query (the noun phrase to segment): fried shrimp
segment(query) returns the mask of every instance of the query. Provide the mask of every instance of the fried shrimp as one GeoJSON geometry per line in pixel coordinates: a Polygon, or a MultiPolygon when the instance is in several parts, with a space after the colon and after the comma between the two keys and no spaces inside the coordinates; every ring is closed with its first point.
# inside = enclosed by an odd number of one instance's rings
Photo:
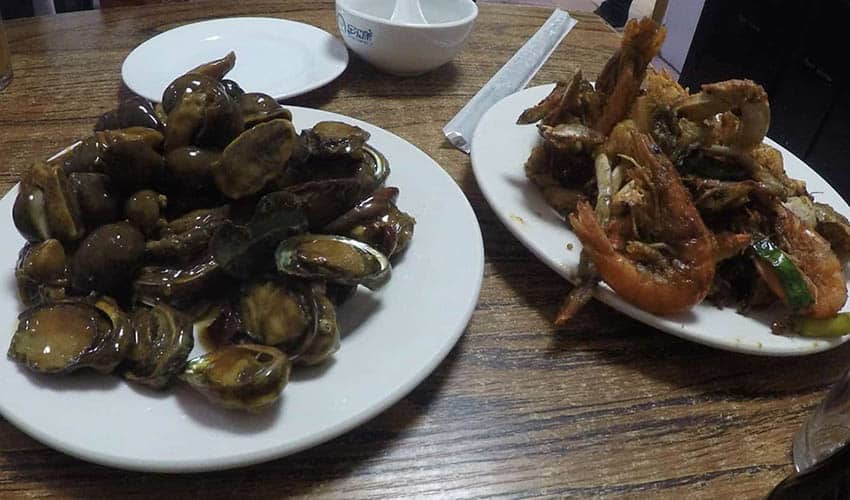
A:
{"type": "Polygon", "coordinates": [[[517,124],[527,124],[539,122],[544,125],[553,125],[569,123],[592,124],[596,119],[600,111],[601,104],[592,84],[584,79],[580,69],[575,74],[570,82],[559,81],[551,93],[537,104],[525,110],[517,119],[517,124]]]}
{"type": "Polygon", "coordinates": [[[688,96],[687,91],[672,78],[666,70],[660,72],[650,67],[643,82],[644,88],[644,94],[636,98],[628,117],[635,122],[638,129],[643,133],[650,134],[656,126],[662,112],[670,110],[678,102],[688,96]]]}
{"type": "Polygon", "coordinates": [[[730,231],[723,231],[715,234],[715,240],[716,246],[715,257],[717,262],[731,258],[737,255],[741,255],[750,245],[752,241],[752,237],[748,234],[744,233],[734,233],[730,231]]]}
{"type": "MultiPolygon", "coordinates": [[[[729,137],[727,146],[744,150],[748,150],[760,144],[766,135],[770,122],[770,111],[767,93],[762,86],[750,80],[728,80],[721,82],[703,85],[700,92],[686,97],[675,105],[674,110],[678,115],[693,121],[700,122],[714,118],[718,114],[733,112],[738,119],[735,134],[730,134],[726,132],[719,134],[723,137],[729,137]]],[[[730,120],[720,120],[720,128],[730,127],[730,120]]]]}
{"type": "Polygon", "coordinates": [[[586,252],[602,279],[627,301],[653,314],[672,314],[686,310],[702,301],[708,293],[714,276],[715,264],[715,244],[713,236],[704,223],[670,162],[646,136],[637,132],[630,132],[635,165],[641,176],[650,183],[646,188],[652,190],[657,210],[663,216],[645,220],[640,230],[650,241],[628,241],[623,252],[617,250],[597,220],[592,207],[586,202],[579,203],[576,212],[570,215],[570,221],[586,252]]]}
{"type": "Polygon", "coordinates": [[[772,118],[766,89],[752,80],[736,79],[704,85],[693,95],[666,72],[648,67],[664,41],[666,30],[650,19],[629,21],[621,45],[592,84],[580,71],[558,83],[549,95],[518,117],[517,124],[536,123],[540,139],[525,164],[526,177],[539,188],[547,203],[568,219],[583,245],[577,282],[557,314],[556,325],[564,325],[589,301],[596,284],[604,280],[620,297],[647,312],[663,315],[685,311],[708,297],[717,305],[738,305],[741,311],[782,301],[798,318],[834,318],[848,296],[839,258],[850,260],[850,221],[827,206],[815,203],[804,182],[786,174],[781,152],[763,143],[772,118]]]}
{"type": "MultiPolygon", "coordinates": [[[[847,298],[846,284],[840,261],[832,250],[828,241],[812,229],[785,207],[780,205],[776,209],[777,216],[776,225],[777,243],[791,258],[806,278],[808,288],[815,302],[802,313],[815,318],[828,318],[836,315],[842,308],[847,298]]],[[[778,293],[779,298],[783,298],[784,294],[778,293]]]]}
{"type": "Polygon", "coordinates": [[[639,93],[649,64],[661,48],[666,34],[666,28],[660,26],[648,17],[638,21],[632,21],[627,24],[621,47],[608,61],[599,76],[596,85],[596,91],[602,98],[602,111],[599,117],[591,126],[601,133],[608,134],[616,124],[626,117],[639,93]]]}
{"type": "MultiPolygon", "coordinates": [[[[558,112],[563,105],[563,101],[567,92],[573,84],[563,80],[558,82],[552,92],[548,95],[536,105],[525,110],[516,121],[517,124],[529,124],[537,122],[545,118],[547,115],[558,112]]],[[[577,74],[580,79],[580,70],[577,74]]]]}

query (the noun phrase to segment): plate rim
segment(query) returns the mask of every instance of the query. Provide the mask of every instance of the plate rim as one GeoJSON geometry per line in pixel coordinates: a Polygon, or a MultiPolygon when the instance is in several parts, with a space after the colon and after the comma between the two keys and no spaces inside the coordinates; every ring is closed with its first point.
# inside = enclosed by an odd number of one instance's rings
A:
{"type": "MultiPolygon", "coordinates": [[[[850,340],[850,334],[837,338],[811,338],[812,344],[806,350],[776,349],[752,346],[742,343],[724,342],[690,333],[683,328],[676,328],[670,319],[648,313],[627,302],[606,286],[596,286],[593,291],[593,297],[610,307],[650,327],[675,336],[684,340],[724,351],[766,357],[800,357],[818,353],[835,348],[850,340]]],[[[552,82],[519,90],[505,97],[488,109],[479,121],[473,136],[470,156],[473,173],[485,199],[500,221],[516,239],[538,259],[553,271],[566,280],[572,282],[570,274],[567,270],[553,262],[542,247],[536,244],[532,237],[512,223],[510,214],[504,213],[501,204],[492,202],[496,197],[490,190],[490,184],[483,174],[486,168],[480,164],[480,150],[476,150],[476,139],[487,131],[484,126],[493,116],[500,111],[505,102],[525,95],[532,96],[541,95],[535,98],[530,98],[526,104],[530,106],[535,104],[556,86],[552,82]]],[[[830,184],[806,163],[781,145],[766,136],[765,142],[799,161],[810,173],[818,178],[835,191],[830,184]]],[[[732,308],[725,308],[731,314],[737,314],[732,308]]],[[[523,165],[517,165],[517,169],[522,169],[523,165]]],[[[509,126],[516,125],[512,121],[509,126]]],[[[838,197],[843,199],[837,191],[838,197]]]]}
{"type": "Polygon", "coordinates": [[[124,58],[121,65],[121,80],[132,92],[145,98],[155,103],[161,102],[161,94],[154,97],[146,95],[127,77],[128,69],[128,61],[132,62],[130,57],[139,57],[137,51],[144,46],[149,44],[161,37],[169,35],[173,36],[173,32],[186,31],[201,25],[226,24],[244,22],[275,22],[290,25],[296,24],[315,32],[320,36],[327,35],[333,42],[344,56],[344,61],[325,77],[300,88],[283,93],[279,93],[271,96],[277,101],[282,101],[303,95],[326,85],[340,77],[345,71],[350,63],[350,55],[348,49],[337,37],[321,28],[307,23],[284,18],[260,16],[228,16],[224,17],[200,20],[174,27],[150,37],[135,46],[124,58]]]}
{"type": "MultiPolygon", "coordinates": [[[[363,425],[400,401],[433,374],[455,346],[466,331],[478,304],[483,282],[485,258],[483,237],[478,219],[468,199],[454,179],[426,152],[393,132],[365,121],[335,112],[298,106],[287,106],[293,113],[293,118],[297,121],[299,112],[310,111],[325,115],[320,119],[345,119],[358,126],[365,125],[387,134],[392,139],[405,147],[416,151],[428,159],[427,165],[447,181],[474,227],[468,227],[473,246],[471,250],[475,267],[472,274],[475,278],[465,304],[458,308],[458,322],[452,334],[446,337],[443,344],[425,364],[422,368],[393,391],[385,395],[376,403],[319,432],[292,441],[222,458],[216,457],[197,460],[170,460],[167,456],[159,460],[136,459],[93,450],[64,441],[19,417],[16,413],[9,411],[0,398],[0,415],[19,430],[45,446],[87,462],[129,471],[179,474],[216,471],[250,466],[283,458],[327,442],[363,425]]],[[[18,190],[17,183],[1,198],[15,196],[18,190]]]]}

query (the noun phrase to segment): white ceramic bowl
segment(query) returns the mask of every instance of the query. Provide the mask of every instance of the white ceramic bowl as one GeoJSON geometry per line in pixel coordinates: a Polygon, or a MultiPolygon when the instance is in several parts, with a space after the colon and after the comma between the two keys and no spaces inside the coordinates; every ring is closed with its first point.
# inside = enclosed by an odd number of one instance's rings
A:
{"type": "Polygon", "coordinates": [[[389,21],[395,5],[395,0],[336,0],[336,12],[339,29],[344,42],[353,52],[380,69],[392,74],[410,76],[426,73],[452,60],[463,47],[478,14],[478,8],[472,0],[421,0],[422,11],[429,24],[414,24],[389,21]]]}

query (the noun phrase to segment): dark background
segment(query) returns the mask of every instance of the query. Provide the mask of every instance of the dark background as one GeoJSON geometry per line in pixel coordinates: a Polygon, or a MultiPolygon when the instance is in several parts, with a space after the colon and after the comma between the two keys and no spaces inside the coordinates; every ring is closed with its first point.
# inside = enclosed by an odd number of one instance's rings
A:
{"type": "MultiPolygon", "coordinates": [[[[0,9],[3,19],[9,19],[32,16],[33,12],[32,4],[31,0],[0,0],[0,9]]],[[[85,10],[92,9],[92,0],[53,0],[57,13],[78,10],[85,10]]]]}
{"type": "Polygon", "coordinates": [[[772,116],[769,136],[803,159],[833,185],[845,199],[850,199],[850,176],[846,170],[850,151],[850,86],[848,82],[850,63],[847,53],[850,30],[850,0],[707,0],[679,81],[695,92],[701,83],[736,78],[750,78],[763,85],[769,93],[772,116]]]}

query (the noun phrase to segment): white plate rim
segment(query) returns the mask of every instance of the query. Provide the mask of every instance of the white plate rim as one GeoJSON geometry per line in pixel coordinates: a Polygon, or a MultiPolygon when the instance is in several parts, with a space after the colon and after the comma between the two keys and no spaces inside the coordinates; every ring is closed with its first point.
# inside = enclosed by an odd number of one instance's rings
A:
{"type": "Polygon", "coordinates": [[[318,79],[307,85],[283,92],[269,92],[259,89],[250,89],[249,92],[255,91],[269,93],[276,101],[281,101],[302,95],[322,87],[337,79],[347,68],[350,60],[348,50],[342,42],[330,33],[318,27],[302,22],[282,18],[255,16],[235,16],[229,17],[217,18],[188,23],[159,33],[134,47],[123,60],[121,68],[121,74],[122,80],[131,91],[148,99],[155,103],[161,102],[161,90],[158,95],[149,94],[132,76],[127,77],[134,64],[145,65],[141,60],[136,64],[135,59],[139,57],[139,51],[147,48],[183,32],[223,24],[234,24],[259,22],[266,23],[271,22],[280,23],[282,27],[297,25],[299,29],[304,29],[320,37],[330,40],[335,44],[337,50],[345,59],[338,65],[333,67],[325,77],[318,79]]]}
{"type": "MultiPolygon", "coordinates": [[[[451,176],[429,155],[404,139],[386,130],[357,119],[336,113],[296,106],[287,106],[293,113],[293,121],[297,122],[303,113],[316,114],[317,119],[304,120],[312,123],[322,120],[344,120],[367,130],[373,135],[381,134],[408,150],[427,159],[428,167],[434,169],[436,174],[442,178],[454,198],[465,208],[464,213],[459,215],[468,219],[473,225],[468,226],[471,246],[467,248],[476,267],[470,272],[475,278],[470,287],[465,303],[455,308],[458,312],[454,326],[441,345],[417,372],[377,402],[331,427],[307,437],[252,452],[232,456],[225,459],[217,458],[187,462],[168,460],[141,460],[93,450],[75,443],[69,443],[32,425],[9,409],[3,397],[0,393],[0,414],[17,428],[36,440],[56,450],[85,461],[120,469],[144,472],[173,473],[189,473],[215,471],[247,466],[282,458],[329,441],[365,423],[397,403],[426,379],[440,364],[454,347],[466,329],[477,306],[483,280],[484,260],[483,238],[476,216],[465,195],[451,176]]],[[[17,194],[17,184],[0,201],[1,205],[17,194]]],[[[0,363],[15,363],[4,358],[0,363]]],[[[5,340],[11,333],[0,334],[5,340]]],[[[392,181],[392,171],[388,180],[392,181]]]]}
{"type": "MultiPolygon", "coordinates": [[[[519,91],[504,98],[493,106],[483,115],[473,136],[471,152],[471,160],[474,176],[486,200],[504,226],[529,250],[546,265],[569,281],[575,278],[576,269],[563,263],[546,252],[542,245],[523,228],[528,219],[538,222],[555,217],[563,221],[543,200],[536,187],[531,187],[526,194],[536,198],[535,202],[544,204],[548,212],[543,214],[512,205],[496,193],[506,185],[494,173],[492,157],[486,154],[484,147],[489,144],[486,138],[488,134],[496,133],[500,128],[514,134],[528,134],[530,129],[537,136],[535,125],[516,125],[515,120],[523,110],[535,104],[551,92],[555,84],[544,84],[519,91]]],[[[761,356],[780,357],[808,355],[835,348],[850,339],[850,335],[833,339],[812,339],[778,336],[766,331],[765,340],[792,339],[797,344],[777,346],[767,343],[749,344],[745,342],[722,341],[690,333],[684,323],[650,314],[624,301],[606,285],[594,288],[594,297],[615,309],[647,325],[681,338],[721,350],[761,356]]],[[[832,206],[846,216],[850,216],[850,208],[831,186],[801,160],[771,139],[766,138],[765,142],[781,151],[788,169],[789,159],[802,165],[808,172],[807,183],[815,180],[840,201],[840,206],[832,206]]],[[[573,244],[572,254],[576,263],[582,245],[567,226],[563,225],[563,242],[573,244]]],[[[531,185],[525,176],[523,165],[530,151],[525,151],[522,161],[514,167],[526,184],[531,185]]],[[[717,309],[704,303],[695,307],[717,309]]],[[[725,308],[724,313],[736,314],[732,308],[725,308]]],[[[843,309],[850,310],[850,299],[843,309]]],[[[506,150],[502,145],[501,152],[506,150]]]]}

